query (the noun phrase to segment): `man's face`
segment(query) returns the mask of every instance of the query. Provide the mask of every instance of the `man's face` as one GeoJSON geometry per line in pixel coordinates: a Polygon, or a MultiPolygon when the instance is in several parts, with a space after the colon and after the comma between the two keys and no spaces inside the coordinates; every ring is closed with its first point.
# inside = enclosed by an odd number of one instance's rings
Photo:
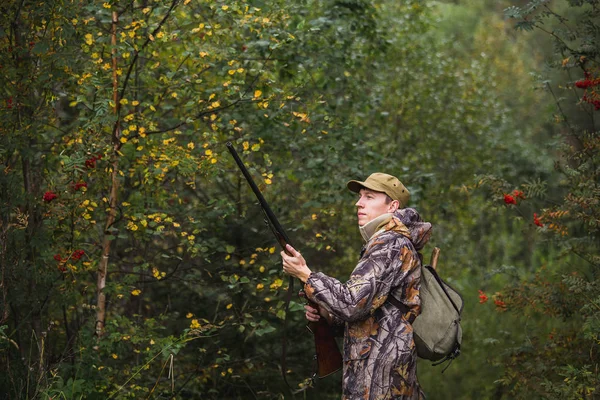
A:
{"type": "Polygon", "coordinates": [[[357,206],[358,225],[362,226],[381,215],[387,213],[394,212],[398,207],[398,203],[396,200],[386,203],[387,197],[385,193],[373,191],[369,189],[364,188],[360,190],[358,200],[355,205],[357,206]]]}

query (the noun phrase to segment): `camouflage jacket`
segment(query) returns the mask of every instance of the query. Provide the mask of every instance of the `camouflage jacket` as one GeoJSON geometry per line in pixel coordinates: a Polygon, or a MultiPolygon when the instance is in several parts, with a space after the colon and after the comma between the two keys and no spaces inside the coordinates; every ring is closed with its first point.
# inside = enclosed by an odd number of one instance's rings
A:
{"type": "Polygon", "coordinates": [[[416,367],[416,353],[411,324],[407,322],[411,314],[418,315],[420,311],[420,300],[419,296],[421,256],[418,252],[428,240],[431,232],[431,224],[422,221],[415,209],[408,208],[397,211],[366,243],[358,263],[347,282],[343,283],[322,273],[312,273],[306,283],[305,290],[308,297],[331,314],[335,323],[345,324],[344,335],[343,400],[419,399],[423,397],[417,380],[416,367]],[[411,310],[404,315],[398,308],[386,301],[390,294],[403,303],[411,310]]]}

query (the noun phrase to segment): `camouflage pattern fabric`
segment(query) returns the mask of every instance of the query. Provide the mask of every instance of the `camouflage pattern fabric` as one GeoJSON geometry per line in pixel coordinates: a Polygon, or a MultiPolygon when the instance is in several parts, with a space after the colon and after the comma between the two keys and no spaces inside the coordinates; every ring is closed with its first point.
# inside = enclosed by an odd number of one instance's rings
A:
{"type": "Polygon", "coordinates": [[[431,224],[422,221],[416,210],[408,208],[396,211],[391,220],[372,236],[366,244],[359,262],[346,284],[322,273],[312,273],[306,283],[305,290],[307,297],[332,314],[334,324],[345,324],[343,356],[344,360],[342,390],[344,400],[420,399],[425,398],[417,382],[416,361],[417,357],[412,327],[408,322],[409,314],[419,315],[421,302],[419,296],[421,259],[418,252],[428,242],[431,231],[431,224]],[[390,294],[408,306],[410,310],[406,315],[386,300],[390,294]]]}

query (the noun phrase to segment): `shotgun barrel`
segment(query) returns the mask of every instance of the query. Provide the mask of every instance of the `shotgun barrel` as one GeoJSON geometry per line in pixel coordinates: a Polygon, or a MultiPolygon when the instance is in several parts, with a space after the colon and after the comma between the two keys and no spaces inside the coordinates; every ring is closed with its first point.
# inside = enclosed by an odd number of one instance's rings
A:
{"type": "MultiPolygon", "coordinates": [[[[319,322],[310,322],[307,327],[314,335],[317,364],[316,376],[322,378],[335,372],[342,368],[342,357],[336,342],[334,332],[331,326],[326,322],[325,318],[320,318],[319,322]]],[[[254,181],[246,167],[234,148],[231,142],[227,142],[226,146],[232,155],[235,161],[258,200],[270,226],[278,242],[284,251],[289,254],[286,248],[286,244],[292,244],[275,215],[254,181]]],[[[287,294],[285,318],[287,322],[289,307],[289,303],[293,289],[293,277],[290,277],[287,294]]],[[[285,338],[282,353],[282,377],[287,384],[285,362],[285,338]]],[[[318,309],[319,306],[308,300],[309,305],[318,309]]]]}

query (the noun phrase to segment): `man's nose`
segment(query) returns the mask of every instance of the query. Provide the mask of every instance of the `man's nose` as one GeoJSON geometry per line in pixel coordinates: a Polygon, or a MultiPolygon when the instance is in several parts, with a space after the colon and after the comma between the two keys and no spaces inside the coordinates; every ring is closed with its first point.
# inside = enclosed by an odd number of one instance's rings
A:
{"type": "Polygon", "coordinates": [[[356,207],[361,208],[365,206],[362,203],[362,199],[359,198],[357,202],[355,204],[356,207]]]}

